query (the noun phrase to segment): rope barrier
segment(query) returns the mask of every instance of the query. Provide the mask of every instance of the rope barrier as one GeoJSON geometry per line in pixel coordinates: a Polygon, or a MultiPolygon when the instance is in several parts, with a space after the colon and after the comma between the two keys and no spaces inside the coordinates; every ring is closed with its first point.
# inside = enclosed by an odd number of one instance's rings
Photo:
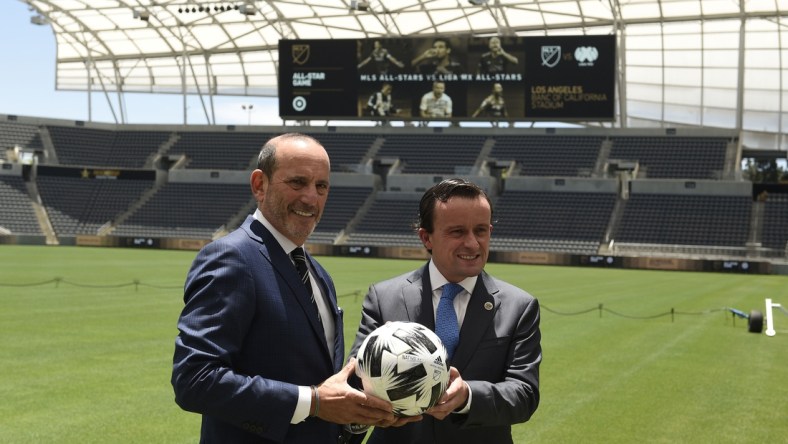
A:
{"type": "MultiPolygon", "coordinates": [[[[608,308],[600,303],[595,307],[573,312],[564,312],[552,309],[544,304],[540,304],[540,309],[560,316],[578,316],[597,311],[600,318],[605,313],[624,318],[641,320],[654,319],[667,316],[671,316],[671,320],[674,321],[676,315],[700,316],[722,311],[732,310],[726,307],[706,310],[699,312],[685,312],[677,311],[672,307],[670,311],[651,315],[631,315],[618,312],[608,308]]],[[[105,288],[120,288],[134,286],[135,291],[139,291],[139,287],[144,287],[158,289],[183,289],[182,285],[173,286],[149,284],[136,279],[131,282],[116,284],[91,284],[79,283],[66,280],[60,277],[38,282],[24,283],[6,283],[0,282],[0,287],[16,287],[18,288],[40,286],[46,285],[54,283],[57,289],[61,283],[77,287],[98,289],[105,288]]],[[[356,301],[363,293],[360,289],[350,292],[337,295],[338,299],[353,296],[356,301]]],[[[781,307],[784,312],[786,310],[781,307]]]]}
{"type": "Polygon", "coordinates": [[[26,283],[4,283],[0,282],[0,287],[10,287],[21,288],[47,285],[54,283],[56,288],[59,288],[61,283],[81,288],[92,288],[94,289],[119,288],[135,286],[135,291],[138,291],[140,286],[145,287],[159,289],[182,289],[183,285],[171,286],[159,285],[144,283],[137,279],[127,283],[111,284],[93,284],[79,283],[67,280],[60,277],[56,277],[45,281],[26,283]]]}
{"type": "Polygon", "coordinates": [[[54,282],[57,284],[60,280],[60,278],[55,278],[46,281],[30,283],[22,283],[18,284],[14,283],[0,283],[0,286],[7,287],[28,287],[39,286],[49,284],[54,282]]]}
{"type": "Polygon", "coordinates": [[[580,315],[595,311],[598,311],[600,319],[602,316],[603,312],[616,316],[624,318],[641,320],[654,319],[667,316],[671,316],[671,320],[674,321],[676,315],[680,315],[699,316],[727,310],[727,308],[721,308],[705,310],[700,312],[687,312],[677,311],[672,307],[670,311],[651,315],[630,315],[618,312],[605,307],[600,303],[597,307],[575,312],[567,313],[554,310],[540,303],[540,309],[555,314],[563,316],[569,316],[580,315]]]}

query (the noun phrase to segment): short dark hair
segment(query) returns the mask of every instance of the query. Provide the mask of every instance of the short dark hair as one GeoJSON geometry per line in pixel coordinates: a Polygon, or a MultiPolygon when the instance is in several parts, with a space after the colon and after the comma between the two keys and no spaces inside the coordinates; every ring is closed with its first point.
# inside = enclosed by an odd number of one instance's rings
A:
{"type": "Polygon", "coordinates": [[[276,157],[276,152],[277,144],[283,141],[300,139],[310,141],[322,146],[322,144],[313,137],[299,133],[287,133],[273,137],[264,144],[258,156],[257,168],[260,169],[270,180],[277,168],[276,157]]]}
{"type": "Polygon", "coordinates": [[[488,195],[482,188],[475,184],[460,178],[445,179],[433,186],[425,192],[420,201],[418,218],[416,229],[422,228],[429,233],[432,233],[434,229],[434,211],[438,201],[446,203],[451,197],[458,197],[468,199],[475,199],[482,195],[490,205],[491,211],[491,219],[490,221],[491,225],[493,221],[492,214],[492,203],[488,195]]]}
{"type": "Polygon", "coordinates": [[[434,46],[436,42],[443,42],[445,45],[447,49],[451,50],[452,48],[451,42],[446,38],[442,37],[438,37],[433,39],[432,45],[434,46]]]}

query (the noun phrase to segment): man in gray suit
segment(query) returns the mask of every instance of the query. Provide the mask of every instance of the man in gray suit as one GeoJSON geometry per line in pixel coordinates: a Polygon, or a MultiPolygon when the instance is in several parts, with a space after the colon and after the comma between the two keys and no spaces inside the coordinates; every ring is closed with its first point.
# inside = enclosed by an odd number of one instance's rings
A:
{"type": "Polygon", "coordinates": [[[397,428],[374,428],[367,444],[443,444],[482,443],[487,444],[512,443],[511,425],[528,421],[539,404],[539,367],[541,360],[539,303],[535,298],[519,288],[488,275],[484,270],[488,257],[492,223],[492,205],[485,192],[475,184],[459,179],[447,179],[427,190],[420,201],[418,227],[419,238],[432,256],[429,262],[415,271],[372,285],[363,302],[362,318],[350,356],[355,356],[367,334],[389,321],[407,321],[420,323],[441,334],[444,322],[436,322],[436,316],[442,320],[442,287],[458,283],[462,288],[450,304],[460,336],[453,353],[455,339],[441,337],[449,350],[451,370],[449,387],[437,405],[426,412],[422,420],[397,428]]]}

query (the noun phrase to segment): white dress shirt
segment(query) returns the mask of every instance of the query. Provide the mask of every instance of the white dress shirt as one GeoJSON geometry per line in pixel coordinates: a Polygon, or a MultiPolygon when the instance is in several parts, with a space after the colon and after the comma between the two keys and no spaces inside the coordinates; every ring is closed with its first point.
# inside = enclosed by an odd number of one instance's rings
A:
{"type": "MultiPolygon", "coordinates": [[[[464,288],[455,298],[453,302],[454,308],[458,318],[458,326],[461,329],[471,294],[476,284],[478,276],[468,277],[457,283],[464,288]]],[[[437,313],[437,309],[440,299],[442,291],[442,287],[449,282],[440,272],[431,259],[429,265],[430,282],[432,287],[432,298],[434,317],[437,313]]],[[[455,413],[463,414],[467,413],[470,409],[472,398],[472,392],[466,381],[468,389],[469,395],[466,405],[455,413]]]]}
{"type": "MultiPolygon", "coordinates": [[[[315,299],[321,318],[329,352],[333,360],[334,356],[334,344],[336,336],[333,311],[330,307],[310,266],[309,269],[310,277],[310,281],[315,299]]],[[[305,386],[299,386],[299,396],[297,405],[290,423],[295,424],[302,422],[308,417],[311,405],[311,400],[312,396],[311,387],[305,386]]],[[[254,212],[253,217],[264,225],[271,233],[283,249],[289,255],[298,246],[282,234],[267,221],[259,209],[254,212]]]]}

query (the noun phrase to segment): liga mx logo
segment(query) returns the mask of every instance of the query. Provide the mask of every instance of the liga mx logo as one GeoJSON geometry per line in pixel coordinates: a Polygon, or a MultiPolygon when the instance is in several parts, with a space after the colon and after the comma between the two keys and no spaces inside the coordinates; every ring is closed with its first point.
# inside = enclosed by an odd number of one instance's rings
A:
{"type": "Polygon", "coordinates": [[[552,45],[548,46],[541,46],[541,54],[542,66],[547,66],[548,68],[552,68],[556,66],[560,60],[561,56],[561,47],[556,45],[552,45]]]}
{"type": "Polygon", "coordinates": [[[310,44],[296,44],[291,47],[291,51],[292,59],[293,63],[300,65],[304,64],[308,61],[310,54],[310,44]]]}
{"type": "Polygon", "coordinates": [[[578,63],[578,66],[593,66],[595,61],[599,58],[598,48],[591,46],[585,46],[583,47],[577,47],[574,53],[574,56],[578,63]]]}

